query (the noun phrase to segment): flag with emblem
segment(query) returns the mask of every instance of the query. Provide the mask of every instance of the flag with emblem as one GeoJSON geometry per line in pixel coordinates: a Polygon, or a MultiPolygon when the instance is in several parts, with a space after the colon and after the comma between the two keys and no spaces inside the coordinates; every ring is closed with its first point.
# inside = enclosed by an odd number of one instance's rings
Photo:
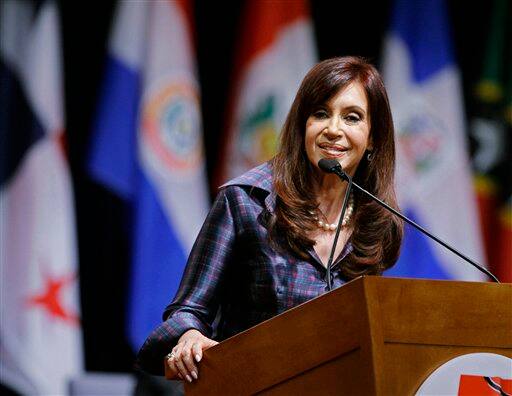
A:
{"type": "Polygon", "coordinates": [[[78,268],[72,186],[65,149],[61,49],[58,12],[55,3],[51,1],[42,2],[36,9],[33,2],[7,0],[0,2],[0,275],[0,382],[22,394],[61,395],[67,393],[69,380],[82,372],[83,363],[78,288],[78,268]]]}
{"type": "MultiPolygon", "coordinates": [[[[444,0],[397,0],[394,5],[390,31],[385,44],[383,71],[393,114],[397,136],[397,189],[402,212],[474,260],[485,265],[475,197],[472,184],[459,73],[456,64],[450,37],[450,29],[444,0]]],[[[386,274],[398,276],[444,279],[473,280],[486,279],[481,273],[449,251],[413,228],[406,226],[401,255],[396,265],[386,274]]]]}
{"type": "Polygon", "coordinates": [[[127,315],[127,334],[134,349],[138,349],[151,330],[160,322],[163,310],[173,297],[179,284],[187,257],[209,207],[202,139],[199,93],[191,31],[192,12],[190,1],[119,2],[110,42],[103,90],[94,129],[88,166],[89,172],[95,180],[112,190],[127,202],[130,212],[132,228],[131,279],[129,305],[127,315]]]}
{"type": "Polygon", "coordinates": [[[312,25],[306,0],[288,1],[248,0],[242,22],[242,29],[228,108],[229,114],[214,183],[218,185],[273,157],[275,153],[280,131],[301,81],[307,72],[315,63],[317,59],[312,25]]]}
{"type": "Polygon", "coordinates": [[[493,9],[481,76],[475,88],[474,109],[475,116],[471,119],[470,130],[474,145],[473,156],[474,182],[477,193],[486,254],[490,270],[503,282],[512,282],[512,186],[510,174],[511,165],[512,111],[512,37],[511,31],[512,21],[512,6],[508,0],[494,0],[493,9]]]}

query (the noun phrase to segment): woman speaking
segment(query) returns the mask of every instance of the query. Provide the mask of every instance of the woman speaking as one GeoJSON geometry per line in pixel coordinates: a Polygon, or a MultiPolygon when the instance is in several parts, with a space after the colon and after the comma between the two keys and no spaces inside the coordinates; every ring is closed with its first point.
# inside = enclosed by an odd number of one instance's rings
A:
{"type": "Polygon", "coordinates": [[[368,191],[397,209],[394,187],[395,148],[393,123],[387,95],[380,75],[372,65],[358,57],[341,57],[323,61],[312,68],[303,80],[282,129],[279,148],[275,158],[222,185],[193,247],[177,294],[163,314],[164,322],[151,333],[139,352],[137,364],[139,368],[153,374],[163,375],[164,361],[177,376],[190,382],[198,378],[198,365],[204,350],[233,335],[328,291],[328,283],[337,288],[349,279],[366,274],[378,275],[394,264],[398,257],[402,234],[402,222],[365,196],[351,191],[329,273],[326,268],[340,217],[347,184],[333,174],[324,173],[318,166],[319,160],[325,158],[338,160],[345,172],[368,191]]]}

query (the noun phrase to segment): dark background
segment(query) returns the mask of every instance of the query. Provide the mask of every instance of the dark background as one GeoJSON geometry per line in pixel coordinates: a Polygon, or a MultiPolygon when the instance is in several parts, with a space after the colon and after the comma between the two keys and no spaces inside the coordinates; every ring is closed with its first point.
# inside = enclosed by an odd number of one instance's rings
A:
{"type": "MultiPolygon", "coordinates": [[[[86,369],[92,371],[131,371],[134,354],[127,342],[124,331],[125,312],[129,271],[129,245],[124,221],[126,209],[118,198],[89,179],[84,170],[91,125],[97,102],[102,76],[109,33],[117,1],[81,2],[59,0],[58,4],[61,12],[65,68],[66,108],[69,157],[74,181],[80,256],[81,295],[86,369]]],[[[218,160],[218,144],[223,128],[227,98],[231,80],[241,16],[245,2],[195,0],[195,13],[197,57],[202,95],[203,120],[208,170],[210,176],[218,160]]],[[[319,58],[346,55],[363,55],[378,65],[381,57],[381,50],[391,11],[391,1],[355,1],[312,0],[311,9],[319,58]]],[[[447,1],[456,58],[462,74],[467,112],[472,112],[472,90],[480,75],[489,25],[492,2],[447,1]]]]}

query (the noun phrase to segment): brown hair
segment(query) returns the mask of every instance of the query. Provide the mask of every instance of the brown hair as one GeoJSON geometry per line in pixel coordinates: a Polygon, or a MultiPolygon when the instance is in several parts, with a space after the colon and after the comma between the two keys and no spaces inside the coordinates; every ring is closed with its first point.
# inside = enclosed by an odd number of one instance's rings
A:
{"type": "MultiPolygon", "coordinates": [[[[326,60],[313,67],[304,78],[289,112],[281,134],[280,146],[276,155],[272,161],[274,186],[277,196],[275,213],[270,224],[271,241],[277,246],[283,243],[300,257],[307,258],[306,249],[312,248],[315,242],[306,235],[305,231],[312,231],[316,226],[315,221],[310,214],[318,205],[312,186],[313,168],[305,152],[305,131],[306,121],[316,108],[329,100],[341,89],[352,82],[359,82],[363,87],[367,96],[370,118],[370,134],[373,143],[372,160],[362,159],[354,176],[354,181],[398,210],[394,188],[395,149],[393,121],[385,88],[378,71],[370,64],[360,57],[340,57],[326,60]]],[[[344,262],[342,269],[344,276],[348,279],[364,274],[380,274],[383,270],[392,266],[397,260],[402,237],[403,226],[400,220],[370,199],[354,190],[356,204],[353,220],[354,228],[350,239],[354,249],[344,262]]]]}

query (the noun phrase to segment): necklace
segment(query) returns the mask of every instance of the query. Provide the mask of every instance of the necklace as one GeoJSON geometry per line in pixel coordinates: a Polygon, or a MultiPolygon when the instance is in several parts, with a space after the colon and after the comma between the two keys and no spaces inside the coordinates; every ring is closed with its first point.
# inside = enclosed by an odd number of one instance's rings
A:
{"type": "MultiPolygon", "coordinates": [[[[342,227],[344,227],[348,224],[353,213],[354,207],[354,202],[353,195],[351,194],[347,205],[342,223],[342,227]]],[[[336,223],[330,223],[326,221],[322,221],[316,217],[318,227],[326,231],[334,231],[338,228],[336,223]]],[[[326,216],[323,213],[319,208],[318,210],[321,214],[325,220],[327,220],[326,216]]]]}

